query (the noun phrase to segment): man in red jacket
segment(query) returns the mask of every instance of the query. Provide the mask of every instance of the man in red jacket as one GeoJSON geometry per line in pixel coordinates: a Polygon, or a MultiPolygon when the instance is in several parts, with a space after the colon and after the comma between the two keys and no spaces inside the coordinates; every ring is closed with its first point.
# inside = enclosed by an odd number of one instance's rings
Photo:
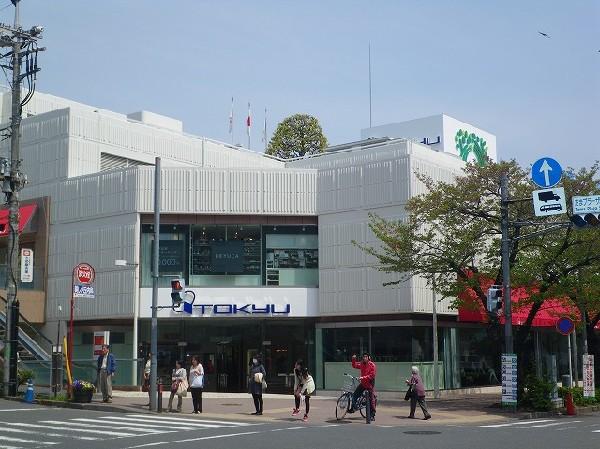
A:
{"type": "Polygon", "coordinates": [[[371,361],[370,355],[368,353],[364,353],[362,357],[362,361],[358,363],[356,355],[352,355],[352,367],[356,369],[360,369],[360,376],[359,378],[360,382],[353,394],[352,401],[352,405],[349,411],[351,413],[355,411],[357,401],[366,389],[370,391],[371,405],[371,419],[374,420],[376,410],[375,409],[375,399],[374,388],[376,373],[377,369],[375,363],[371,361]]]}

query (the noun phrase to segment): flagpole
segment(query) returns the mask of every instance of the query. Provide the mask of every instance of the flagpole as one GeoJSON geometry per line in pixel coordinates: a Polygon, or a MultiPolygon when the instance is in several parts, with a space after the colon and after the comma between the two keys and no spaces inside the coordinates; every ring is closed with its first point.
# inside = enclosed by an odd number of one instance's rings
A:
{"type": "Polygon", "coordinates": [[[264,150],[266,154],[267,146],[267,108],[265,108],[264,123],[263,131],[264,149],[264,150]]]}
{"type": "Polygon", "coordinates": [[[251,148],[251,141],[250,137],[251,133],[251,115],[250,102],[248,102],[248,108],[247,127],[248,147],[249,151],[251,148]]]}
{"type": "Polygon", "coordinates": [[[368,51],[368,57],[369,67],[368,65],[369,73],[369,127],[372,127],[372,93],[371,72],[371,47],[370,42],[369,40],[368,51]]]}
{"type": "Polygon", "coordinates": [[[234,98],[232,95],[231,102],[231,107],[229,119],[229,130],[231,137],[231,144],[234,145],[233,123],[234,105],[234,98]]]}

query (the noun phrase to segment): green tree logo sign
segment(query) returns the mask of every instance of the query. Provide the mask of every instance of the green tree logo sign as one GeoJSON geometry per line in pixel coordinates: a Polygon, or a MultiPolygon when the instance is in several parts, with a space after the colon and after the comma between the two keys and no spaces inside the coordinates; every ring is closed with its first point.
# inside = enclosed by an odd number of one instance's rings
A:
{"type": "Polygon", "coordinates": [[[467,161],[470,154],[473,153],[476,159],[478,165],[483,166],[487,164],[487,144],[485,140],[473,133],[470,133],[465,130],[460,129],[456,132],[455,139],[456,147],[462,160],[467,161]]]}

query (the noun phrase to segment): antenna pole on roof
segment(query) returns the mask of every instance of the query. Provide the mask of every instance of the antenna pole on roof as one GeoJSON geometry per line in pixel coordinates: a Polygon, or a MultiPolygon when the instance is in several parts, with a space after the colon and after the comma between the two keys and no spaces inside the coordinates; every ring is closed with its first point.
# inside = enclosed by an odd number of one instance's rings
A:
{"type": "Polygon", "coordinates": [[[369,127],[372,127],[372,87],[371,66],[371,47],[370,42],[369,40],[368,51],[368,60],[369,88],[369,127]]]}

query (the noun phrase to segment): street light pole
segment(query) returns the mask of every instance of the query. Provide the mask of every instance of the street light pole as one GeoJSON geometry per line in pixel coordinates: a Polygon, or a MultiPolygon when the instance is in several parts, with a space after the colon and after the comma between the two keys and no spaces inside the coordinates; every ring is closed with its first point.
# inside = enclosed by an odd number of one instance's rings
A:
{"type": "Polygon", "coordinates": [[[437,301],[435,287],[436,289],[435,277],[432,280],[432,310],[433,332],[433,365],[434,383],[433,381],[434,389],[434,398],[440,398],[439,378],[438,380],[439,373],[438,334],[437,307],[437,301]]]}
{"type": "Polygon", "coordinates": [[[150,391],[150,410],[157,411],[157,342],[158,338],[157,327],[158,287],[159,277],[159,252],[160,230],[160,214],[161,174],[161,158],[156,156],[155,163],[154,207],[154,240],[152,260],[152,277],[153,281],[152,298],[151,340],[151,352],[150,391]]]}

